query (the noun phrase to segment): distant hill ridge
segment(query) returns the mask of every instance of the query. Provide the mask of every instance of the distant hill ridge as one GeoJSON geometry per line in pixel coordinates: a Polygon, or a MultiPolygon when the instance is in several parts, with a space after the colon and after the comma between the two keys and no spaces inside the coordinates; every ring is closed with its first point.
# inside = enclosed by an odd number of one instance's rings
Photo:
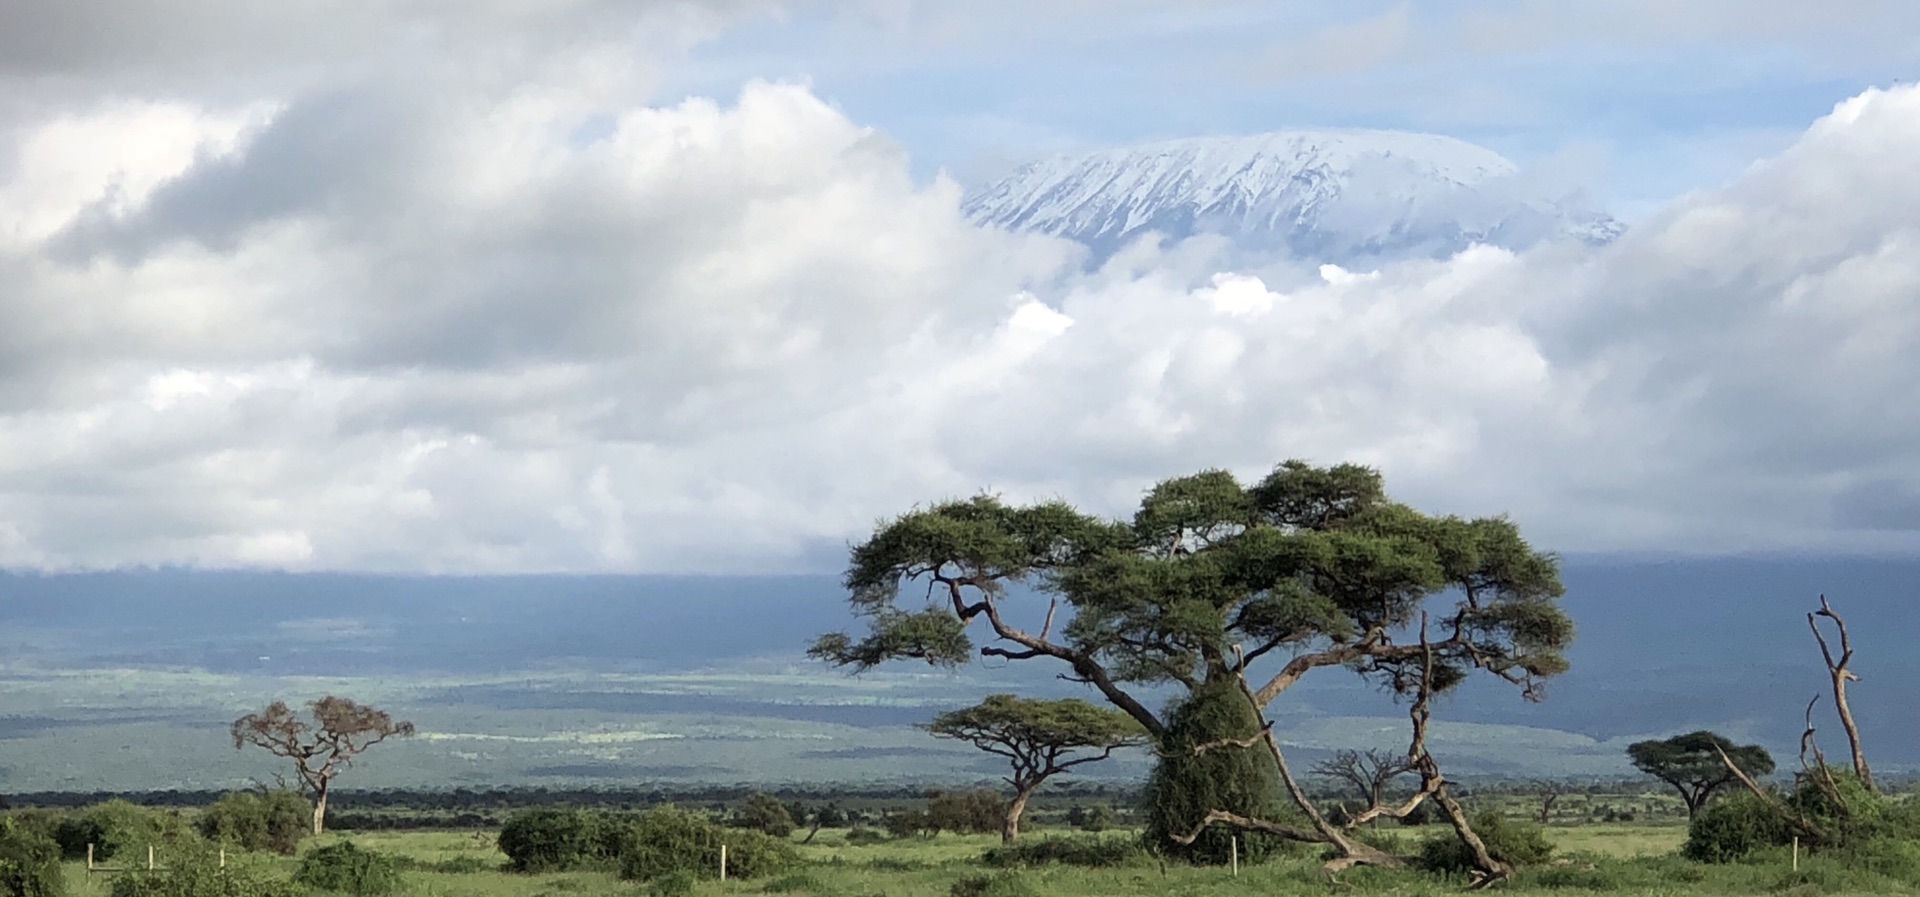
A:
{"type": "Polygon", "coordinates": [[[1036,231],[1087,243],[1101,259],[1153,230],[1175,240],[1205,233],[1224,236],[1241,249],[1284,253],[1316,264],[1450,255],[1477,242],[1522,249],[1546,239],[1569,238],[1593,244],[1609,242],[1625,229],[1618,221],[1573,199],[1551,197],[1528,185],[1515,164],[1489,149],[1442,135],[1372,130],[1299,130],[1240,136],[1186,138],[1054,156],[1031,163],[967,195],[963,210],[977,223],[1013,230],[1036,231]]]}

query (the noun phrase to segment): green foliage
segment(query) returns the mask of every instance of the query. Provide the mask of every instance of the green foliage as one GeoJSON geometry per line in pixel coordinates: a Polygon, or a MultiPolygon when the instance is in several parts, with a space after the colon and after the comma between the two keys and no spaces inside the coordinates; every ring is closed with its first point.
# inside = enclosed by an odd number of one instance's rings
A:
{"type": "Polygon", "coordinates": [[[594,866],[617,856],[622,840],[620,821],[603,813],[570,808],[542,807],[515,811],[504,823],[497,840],[501,852],[508,857],[508,868],[513,872],[538,873],[570,870],[594,866]]]}
{"type": "Polygon", "coordinates": [[[1003,871],[988,875],[967,876],[956,881],[950,888],[950,897],[1038,897],[1037,892],[1023,875],[1013,871],[1003,871]]]}
{"type": "MultiPolygon", "coordinates": [[[[1517,868],[1541,865],[1550,858],[1553,848],[1538,825],[1513,821],[1496,810],[1489,809],[1474,813],[1470,820],[1474,830],[1493,857],[1517,868]]],[[[1416,865],[1427,871],[1439,873],[1466,873],[1475,868],[1472,852],[1450,828],[1423,841],[1416,865]]]]}
{"type": "Polygon", "coordinates": [[[1686,804],[1690,817],[1695,816],[1715,792],[1735,781],[1735,776],[1720,757],[1722,751],[1744,771],[1757,778],[1771,774],[1775,767],[1774,760],[1764,748],[1756,745],[1739,746],[1725,737],[1709,731],[1701,730],[1662,740],[1650,740],[1633,743],[1627,748],[1630,759],[1638,769],[1673,786],[1686,804]]]}
{"type": "Polygon", "coordinates": [[[379,897],[399,890],[403,882],[396,859],[379,852],[363,849],[349,841],[342,841],[310,851],[302,856],[293,877],[295,882],[317,889],[353,895],[357,897],[379,897]]]}
{"type": "Polygon", "coordinates": [[[1759,847],[1789,843],[1793,835],[1793,825],[1778,811],[1756,795],[1744,792],[1727,797],[1694,816],[1689,825],[1687,841],[1682,849],[1683,856],[1698,862],[1723,863],[1740,859],[1759,847]]]}
{"type": "Polygon", "coordinates": [[[785,804],[772,795],[757,792],[749,796],[734,821],[737,826],[758,831],[777,838],[785,838],[792,834],[795,827],[795,820],[785,804]]]}
{"type": "Polygon", "coordinates": [[[1160,758],[1144,790],[1145,842],[1149,850],[1191,862],[1216,865],[1229,863],[1233,850],[1231,838],[1241,837],[1241,858],[1256,862],[1275,850],[1275,838],[1256,832],[1239,833],[1220,825],[1211,826],[1190,845],[1180,845],[1172,836],[1189,834],[1212,809],[1224,810],[1250,817],[1279,821],[1285,812],[1280,801],[1277,768],[1263,746],[1227,746],[1196,754],[1193,747],[1226,739],[1244,739],[1261,731],[1254,712],[1237,687],[1226,680],[1202,687],[1173,709],[1160,758]]]}
{"type": "Polygon", "coordinates": [[[1786,846],[1799,833],[1807,849],[1838,857],[1857,857],[1863,862],[1900,864],[1908,854],[1900,845],[1920,841],[1920,803],[1890,797],[1867,789],[1851,771],[1825,767],[1801,774],[1792,792],[1773,792],[1773,797],[1786,812],[1746,792],[1723,801],[1694,817],[1683,853],[1690,858],[1707,862],[1729,862],[1745,858],[1767,848],[1786,846]],[[1803,817],[1813,829],[1804,831],[1797,823],[1803,817]]]}
{"type": "Polygon", "coordinates": [[[935,791],[929,795],[925,819],[926,828],[932,832],[946,831],[977,834],[998,833],[1003,827],[1008,809],[1008,799],[993,790],[977,789],[963,792],[951,791],[935,791]]]}
{"type": "Polygon", "coordinates": [[[87,808],[77,815],[61,821],[54,834],[65,859],[85,859],[89,843],[94,845],[94,858],[99,861],[137,857],[143,862],[149,845],[169,854],[194,845],[199,840],[196,832],[187,825],[178,811],[149,808],[116,798],[87,808]]]}
{"type": "Polygon", "coordinates": [[[883,820],[883,825],[890,837],[900,839],[918,836],[931,836],[935,831],[926,812],[919,810],[908,810],[888,814],[883,820]]]}
{"type": "Polygon", "coordinates": [[[729,878],[749,879],[783,872],[799,864],[799,855],[790,842],[750,830],[726,828],[701,815],[662,805],[639,815],[625,836],[620,853],[620,878],[647,882],[680,871],[702,878],[718,877],[721,845],[727,845],[726,866],[729,878]]]}
{"type": "Polygon", "coordinates": [[[1026,867],[1053,864],[1092,868],[1122,867],[1144,861],[1146,854],[1138,839],[1122,835],[1112,837],[1076,838],[1054,837],[1028,840],[988,849],[980,857],[986,865],[999,868],[1026,867]]]}
{"type": "Polygon", "coordinates": [[[895,836],[875,829],[863,827],[855,827],[848,831],[845,839],[847,844],[853,846],[871,845],[886,842],[895,836]]]}
{"type": "Polygon", "coordinates": [[[1113,826],[1114,822],[1114,813],[1111,807],[1105,804],[1096,804],[1087,808],[1076,826],[1083,831],[1095,833],[1102,832],[1113,826]]]}
{"type": "Polygon", "coordinates": [[[650,897],[685,897],[694,891],[698,878],[692,871],[682,869],[663,874],[648,881],[645,891],[650,897]]]}
{"type": "Polygon", "coordinates": [[[228,794],[201,812],[195,821],[196,830],[206,839],[251,851],[270,851],[284,855],[293,855],[301,842],[311,831],[311,806],[303,796],[286,788],[265,793],[237,792],[228,794]]]}
{"type": "Polygon", "coordinates": [[[202,847],[194,847],[171,856],[167,868],[153,871],[142,870],[120,874],[112,878],[110,897],[307,897],[307,891],[291,882],[245,864],[231,862],[224,868],[218,865],[217,858],[202,847]]]}
{"type": "Polygon", "coordinates": [[[64,897],[64,879],[60,864],[60,848],[50,835],[39,827],[21,823],[11,818],[0,818],[0,897],[64,897]]]}

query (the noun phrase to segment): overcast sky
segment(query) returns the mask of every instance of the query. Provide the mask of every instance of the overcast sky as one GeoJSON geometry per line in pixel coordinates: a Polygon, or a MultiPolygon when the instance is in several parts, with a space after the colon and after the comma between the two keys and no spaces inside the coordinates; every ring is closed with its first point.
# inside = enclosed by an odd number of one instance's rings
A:
{"type": "Polygon", "coordinates": [[[66,569],[165,564],[439,572],[832,570],[879,516],[983,489],[1123,514],[1152,480],[1220,465],[1254,478],[1285,457],[1379,465],[1394,495],[1433,512],[1512,515],[1539,546],[1565,552],[1920,552],[1920,88],[1920,5],[1906,0],[1656,0],[1256,3],[1132,0],[594,2],[590,0],[0,0],[0,567],[66,569]],[[1473,249],[1455,258],[1305,279],[1233,268],[1206,242],[1138,249],[1091,273],[1068,242],[977,229],[957,212],[963,186],[1037,154],[1148,138],[1361,125],[1442,133],[1485,144],[1631,222],[1608,248],[1473,249]]]}

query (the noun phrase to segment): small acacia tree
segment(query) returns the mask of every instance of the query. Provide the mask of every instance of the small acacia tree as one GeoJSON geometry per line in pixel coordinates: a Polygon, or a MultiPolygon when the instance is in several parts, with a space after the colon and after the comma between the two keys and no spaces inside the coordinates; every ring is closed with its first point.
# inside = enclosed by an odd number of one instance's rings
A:
{"type": "Polygon", "coordinates": [[[313,800],[312,833],[322,834],[332,780],[351,765],[354,758],[374,745],[391,737],[410,737],[416,729],[411,722],[394,720],[389,713],[350,700],[330,695],[309,703],[311,722],[295,713],[285,702],[275,701],[262,712],[245,715],[232,724],[231,732],[236,750],[252,745],[293,761],[299,782],[313,800]]]}
{"type": "Polygon", "coordinates": [[[1010,759],[1013,773],[1005,779],[1015,790],[1001,830],[1003,842],[1011,843],[1018,835],[1020,819],[1033,793],[1049,778],[1077,766],[1108,758],[1115,749],[1148,744],[1149,738],[1140,723],[1126,714],[1075,699],[1055,700],[1028,699],[999,693],[970,708],[940,714],[924,728],[936,736],[967,741],[982,750],[1010,759]]]}
{"type": "Polygon", "coordinates": [[[1662,740],[1650,740],[1633,743],[1626,749],[1634,765],[1643,772],[1670,784],[1682,798],[1690,820],[1696,817],[1715,792],[1738,779],[1722,758],[1722,752],[1743,770],[1752,775],[1765,776],[1775,771],[1775,761],[1765,749],[1757,745],[1737,746],[1731,740],[1710,731],[1701,730],[1662,740]]]}

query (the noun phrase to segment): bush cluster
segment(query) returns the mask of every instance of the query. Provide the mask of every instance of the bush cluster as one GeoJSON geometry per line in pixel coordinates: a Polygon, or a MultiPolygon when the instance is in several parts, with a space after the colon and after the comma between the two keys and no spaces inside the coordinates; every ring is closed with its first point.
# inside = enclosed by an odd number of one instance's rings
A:
{"type": "Polygon", "coordinates": [[[224,868],[202,847],[181,851],[171,858],[167,867],[153,871],[136,871],[114,876],[110,891],[111,897],[308,897],[303,888],[242,863],[231,862],[224,868]]]}
{"type": "MultiPolygon", "coordinates": [[[[1474,830],[1493,857],[1517,868],[1540,865],[1550,858],[1553,848],[1538,825],[1513,821],[1497,810],[1487,809],[1475,813],[1470,820],[1474,830]]],[[[1472,853],[1449,828],[1445,833],[1426,839],[1422,843],[1417,865],[1426,871],[1447,874],[1469,872],[1475,868],[1472,853]]]]}
{"type": "Polygon", "coordinates": [[[63,897],[64,880],[60,864],[60,847],[46,832],[11,819],[0,818],[0,897],[63,897]]]}
{"type": "Polygon", "coordinates": [[[94,846],[94,858],[98,860],[139,858],[143,862],[148,847],[152,846],[167,854],[193,847],[199,840],[197,833],[187,824],[179,812],[141,806],[121,799],[113,799],[90,807],[59,822],[53,832],[64,859],[85,859],[89,844],[94,846]]]}
{"type": "Polygon", "coordinates": [[[1109,837],[1057,837],[1027,840],[986,850],[981,858],[986,865],[999,868],[1024,867],[1051,864],[1098,868],[1126,866],[1144,860],[1145,852],[1138,839],[1127,836],[1109,837]]]}
{"type": "Polygon", "coordinates": [[[617,859],[628,823],[615,815],[600,811],[548,807],[519,810],[505,820],[498,838],[499,849],[508,857],[510,871],[529,873],[564,871],[606,865],[617,859]]]}
{"type": "Polygon", "coordinates": [[[704,815],[679,810],[669,805],[652,809],[638,815],[624,834],[619,853],[619,874],[622,879],[646,882],[684,871],[699,878],[718,877],[722,845],[726,846],[726,870],[729,878],[748,879],[785,872],[799,864],[799,854],[790,842],[751,830],[725,828],[704,815]]]}
{"type": "Polygon", "coordinates": [[[292,877],[293,881],[313,888],[363,897],[380,897],[398,891],[403,883],[397,860],[385,854],[361,848],[349,841],[342,841],[310,851],[302,857],[292,877]]]}
{"type": "Polygon", "coordinates": [[[295,854],[301,841],[311,832],[312,807],[303,796],[285,788],[264,793],[236,792],[228,794],[201,812],[194,825],[204,838],[250,851],[270,851],[289,856],[295,854]]]}
{"type": "Polygon", "coordinates": [[[718,877],[721,844],[727,847],[727,870],[730,878],[750,878],[782,872],[799,863],[796,849],[787,841],[756,830],[727,827],[705,815],[663,806],[636,815],[563,808],[538,808],[519,811],[508,818],[498,837],[499,848],[508,858],[508,869],[517,872],[545,872],[614,867],[624,879],[649,882],[683,871],[699,878],[718,877]]]}
{"type": "Polygon", "coordinates": [[[1171,710],[1160,758],[1142,794],[1146,843],[1159,853],[1198,864],[1226,865],[1235,852],[1233,840],[1238,838],[1241,861],[1258,862],[1281,849],[1277,838],[1259,832],[1237,832],[1221,825],[1208,826],[1191,845],[1180,845],[1173,836],[1188,834],[1213,808],[1276,821],[1298,816],[1281,803],[1278,770],[1264,748],[1230,748],[1194,753],[1196,746],[1257,735],[1261,729],[1256,714],[1235,685],[1224,681],[1205,684],[1171,710]]]}
{"type": "MultiPolygon", "coordinates": [[[[1889,869],[1888,876],[1920,882],[1920,866],[1908,877],[1899,871],[1912,851],[1905,847],[1920,838],[1920,803],[1893,799],[1867,789],[1850,771],[1828,768],[1832,784],[1840,799],[1838,803],[1808,775],[1802,775],[1792,790],[1773,792],[1773,797],[1792,814],[1804,816],[1826,836],[1821,840],[1807,839],[1807,848],[1889,869]]],[[[1682,855],[1697,861],[1723,863],[1742,859],[1761,849],[1789,845],[1798,831],[1797,826],[1766,800],[1745,791],[1719,801],[1698,814],[1691,822],[1682,855]]]]}

